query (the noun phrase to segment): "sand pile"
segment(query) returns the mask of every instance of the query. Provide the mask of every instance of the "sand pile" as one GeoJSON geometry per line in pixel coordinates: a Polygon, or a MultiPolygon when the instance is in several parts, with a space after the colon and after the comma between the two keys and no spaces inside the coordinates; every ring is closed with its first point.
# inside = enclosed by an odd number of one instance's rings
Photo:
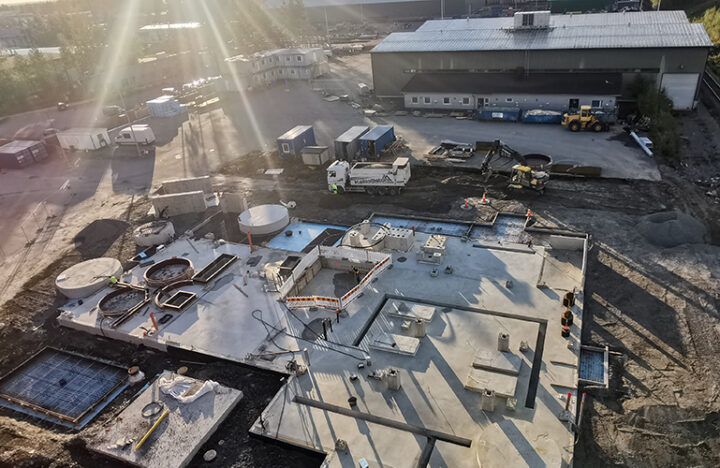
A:
{"type": "Polygon", "coordinates": [[[707,229],[704,224],[695,218],[686,214],[675,211],[655,213],[642,217],[638,225],[638,230],[651,244],[662,247],[668,248],[684,244],[699,244],[706,243],[708,239],[708,234],[707,229]]]}

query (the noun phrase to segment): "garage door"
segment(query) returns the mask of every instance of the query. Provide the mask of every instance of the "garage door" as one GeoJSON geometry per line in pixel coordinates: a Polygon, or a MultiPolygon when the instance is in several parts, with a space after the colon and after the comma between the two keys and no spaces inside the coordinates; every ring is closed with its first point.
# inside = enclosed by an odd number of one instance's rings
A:
{"type": "Polygon", "coordinates": [[[676,110],[692,110],[696,91],[699,80],[699,74],[669,74],[665,73],[662,79],[662,87],[667,95],[672,101],[676,110]]]}

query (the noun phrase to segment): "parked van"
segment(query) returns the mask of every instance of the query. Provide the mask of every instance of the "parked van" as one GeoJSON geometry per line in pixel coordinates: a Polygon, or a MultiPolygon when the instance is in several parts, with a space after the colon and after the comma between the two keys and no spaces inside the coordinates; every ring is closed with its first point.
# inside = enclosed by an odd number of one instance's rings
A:
{"type": "Polygon", "coordinates": [[[155,142],[155,136],[151,127],[146,124],[136,124],[122,129],[116,137],[115,142],[119,145],[140,143],[138,144],[148,145],[155,142]]]}

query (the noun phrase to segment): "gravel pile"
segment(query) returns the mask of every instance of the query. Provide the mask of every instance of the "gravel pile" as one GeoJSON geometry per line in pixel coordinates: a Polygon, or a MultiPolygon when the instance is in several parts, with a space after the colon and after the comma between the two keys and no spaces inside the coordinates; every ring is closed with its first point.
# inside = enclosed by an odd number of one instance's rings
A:
{"type": "Polygon", "coordinates": [[[706,243],[708,239],[708,232],[706,226],[701,222],[695,218],[686,214],[676,211],[668,211],[655,213],[642,217],[638,225],[638,230],[645,238],[649,242],[654,245],[661,247],[669,248],[684,244],[699,244],[706,243]]]}

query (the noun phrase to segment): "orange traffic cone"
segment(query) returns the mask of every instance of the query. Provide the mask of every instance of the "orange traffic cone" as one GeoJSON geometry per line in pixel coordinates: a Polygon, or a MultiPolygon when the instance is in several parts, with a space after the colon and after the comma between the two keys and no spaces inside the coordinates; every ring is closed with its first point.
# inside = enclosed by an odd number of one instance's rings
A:
{"type": "Polygon", "coordinates": [[[482,200],[479,202],[483,205],[485,205],[489,204],[489,201],[486,196],[486,192],[484,192],[483,195],[482,200]]]}

